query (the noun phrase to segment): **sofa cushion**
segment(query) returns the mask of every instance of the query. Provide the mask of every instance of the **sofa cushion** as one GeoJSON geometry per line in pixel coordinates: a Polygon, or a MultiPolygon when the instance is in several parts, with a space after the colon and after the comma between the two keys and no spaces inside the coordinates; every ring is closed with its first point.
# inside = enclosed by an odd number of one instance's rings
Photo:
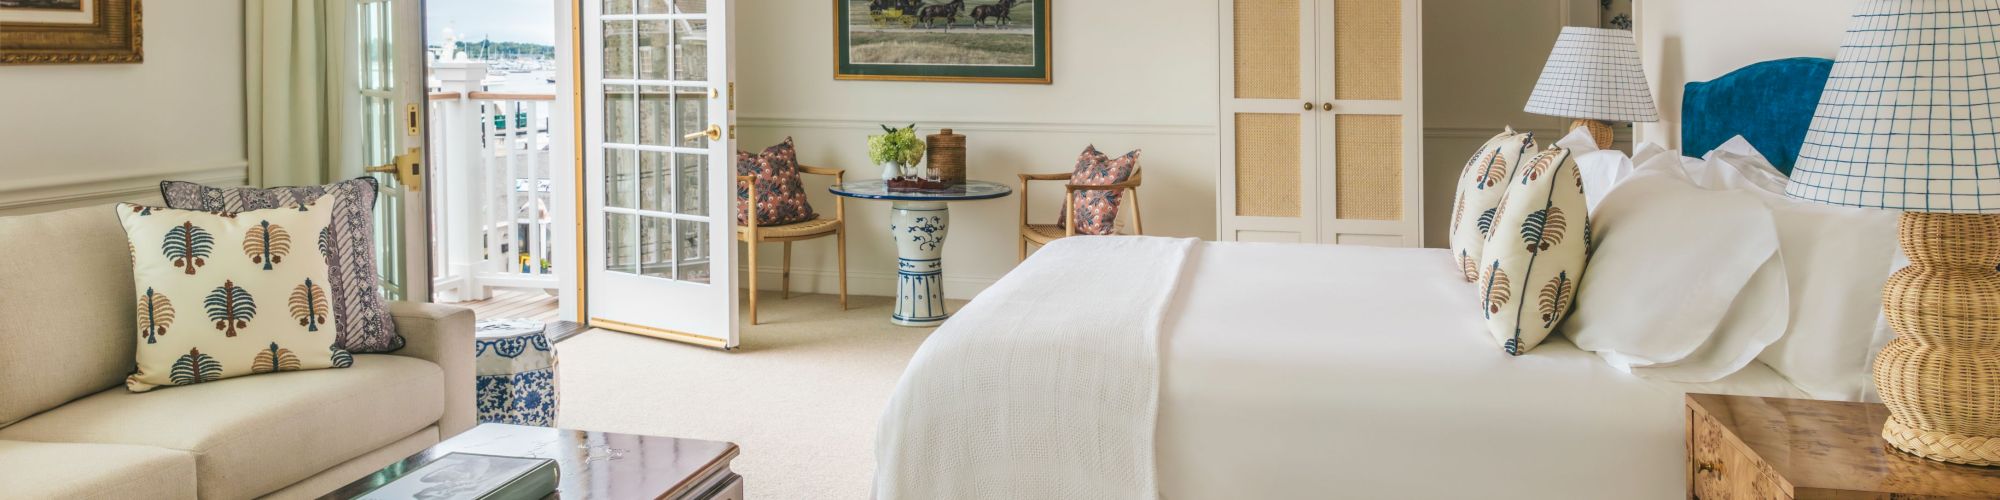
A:
{"type": "Polygon", "coordinates": [[[97,206],[64,211],[0,218],[0,255],[6,256],[8,269],[0,274],[0,324],[0,385],[0,426],[120,384],[133,369],[136,340],[134,334],[133,279],[125,234],[112,206],[97,206]]]}
{"type": "Polygon", "coordinates": [[[27,499],[113,498],[122,499],[196,499],[196,458],[192,453],[145,446],[80,443],[55,443],[0,441],[0,485],[6,485],[5,497],[27,499]]]}
{"type": "Polygon", "coordinates": [[[396,441],[433,424],[442,416],[443,371],[429,361],[393,355],[358,355],[349,369],[284,372],[135,394],[120,388],[104,391],[0,429],[0,440],[105,443],[153,446],[196,453],[198,462],[198,489],[202,498],[248,498],[265,494],[396,441]]]}

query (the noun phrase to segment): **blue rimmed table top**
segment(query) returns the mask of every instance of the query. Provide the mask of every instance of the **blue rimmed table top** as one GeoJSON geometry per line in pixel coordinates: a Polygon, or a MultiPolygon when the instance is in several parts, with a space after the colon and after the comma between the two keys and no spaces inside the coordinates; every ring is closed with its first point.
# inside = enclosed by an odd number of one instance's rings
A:
{"type": "Polygon", "coordinates": [[[835,195],[856,198],[902,201],[938,201],[943,202],[981,200],[1003,197],[1012,193],[1012,188],[1003,184],[986,181],[970,180],[962,184],[935,190],[891,190],[882,179],[852,181],[831,186],[828,190],[835,195]]]}

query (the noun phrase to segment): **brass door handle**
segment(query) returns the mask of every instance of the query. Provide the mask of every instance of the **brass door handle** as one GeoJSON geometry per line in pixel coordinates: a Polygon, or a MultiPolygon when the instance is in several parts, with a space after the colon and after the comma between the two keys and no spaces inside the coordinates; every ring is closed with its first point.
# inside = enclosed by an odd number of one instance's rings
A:
{"type": "Polygon", "coordinates": [[[423,179],[421,169],[422,150],[418,148],[411,148],[406,152],[395,157],[391,163],[383,165],[365,167],[363,172],[394,174],[398,182],[412,191],[421,191],[423,179]]]}
{"type": "Polygon", "coordinates": [[[706,135],[710,141],[720,141],[722,138],[722,130],[718,124],[710,124],[706,130],[690,133],[683,136],[684,139],[695,139],[706,135]]]}

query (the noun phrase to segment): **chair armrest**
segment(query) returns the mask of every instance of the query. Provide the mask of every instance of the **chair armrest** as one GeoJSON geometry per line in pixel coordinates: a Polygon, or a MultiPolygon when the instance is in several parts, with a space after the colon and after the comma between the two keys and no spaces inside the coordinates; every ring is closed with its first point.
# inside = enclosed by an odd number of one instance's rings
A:
{"type": "Polygon", "coordinates": [[[798,170],[803,173],[808,174],[830,176],[838,177],[844,175],[844,169],[802,165],[797,165],[798,170]]]}
{"type": "Polygon", "coordinates": [[[431,361],[442,369],[445,386],[443,394],[444,412],[438,423],[441,440],[469,429],[476,424],[475,387],[474,312],[468,308],[448,305],[392,301],[388,306],[398,332],[404,338],[405,346],[392,354],[431,361]]]}
{"type": "Polygon", "coordinates": [[[1074,176],[1070,173],[1051,173],[1049,174],[1017,174],[1020,179],[1024,182],[1031,181],[1043,181],[1068,180],[1074,176]]]}

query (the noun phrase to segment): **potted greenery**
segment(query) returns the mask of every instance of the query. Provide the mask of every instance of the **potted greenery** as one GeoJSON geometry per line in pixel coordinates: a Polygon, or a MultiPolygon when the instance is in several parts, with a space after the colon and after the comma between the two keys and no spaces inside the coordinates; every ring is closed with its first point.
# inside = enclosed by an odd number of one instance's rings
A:
{"type": "Polygon", "coordinates": [[[868,137],[870,161],[880,165],[882,169],[882,177],[885,181],[908,177],[919,177],[913,167],[923,159],[925,148],[925,142],[915,134],[915,124],[899,129],[885,125],[881,126],[886,133],[868,137]]]}

